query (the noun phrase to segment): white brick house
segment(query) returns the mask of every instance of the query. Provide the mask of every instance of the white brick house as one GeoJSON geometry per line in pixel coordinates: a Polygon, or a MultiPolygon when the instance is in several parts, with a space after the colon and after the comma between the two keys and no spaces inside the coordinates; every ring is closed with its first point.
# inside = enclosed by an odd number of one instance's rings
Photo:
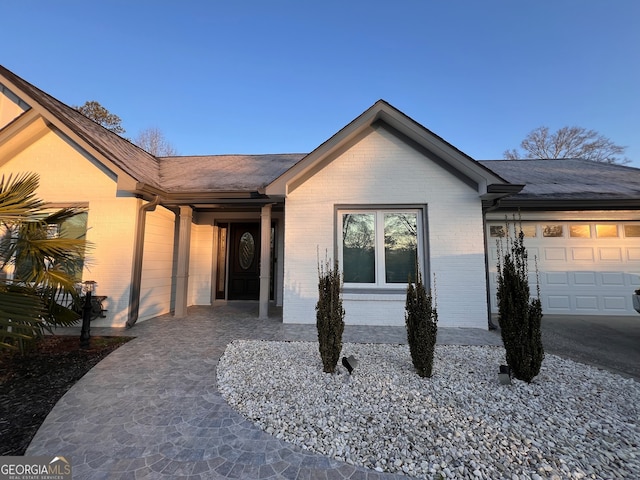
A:
{"type": "Polygon", "coordinates": [[[282,306],[284,323],[314,323],[319,259],[338,259],[344,274],[344,302],[347,324],[403,325],[406,283],[417,262],[426,281],[435,280],[440,325],[486,328],[495,303],[495,238],[505,214],[521,211],[528,231],[539,233],[526,239],[543,260],[544,311],[553,313],[632,314],[630,291],[640,286],[640,170],[626,167],[588,164],[581,161],[550,161],[534,170],[531,163],[477,162],[381,99],[309,154],[185,156],[157,158],[104,128],[0,66],[0,174],[35,172],[41,175],[40,197],[55,206],[82,205],[88,208],[86,237],[95,245],[83,271],[83,279],[98,281],[99,294],[108,296],[108,316],[95,325],[133,326],[136,322],[171,312],[177,317],[185,316],[188,306],[238,300],[257,301],[261,317],[267,316],[270,305],[282,306]],[[553,179],[563,171],[559,188],[553,179]],[[594,188],[594,177],[605,179],[594,188]]]}
{"type": "Polygon", "coordinates": [[[266,188],[267,195],[279,192],[286,195],[284,293],[284,322],[315,322],[314,308],[317,297],[317,273],[318,253],[339,259],[344,272],[344,304],[347,324],[403,325],[408,266],[388,279],[392,266],[385,263],[391,255],[388,237],[391,233],[383,224],[395,215],[408,213],[416,224],[416,251],[425,280],[436,278],[436,292],[441,325],[485,328],[487,324],[486,274],[484,249],[483,202],[513,191],[514,187],[385,103],[379,101],[338,134],[302,160],[266,188]],[[350,278],[349,265],[344,256],[343,236],[349,234],[343,222],[352,215],[369,216],[375,235],[374,272],[362,282],[350,278]],[[461,292],[466,292],[461,303],[461,292]]]}

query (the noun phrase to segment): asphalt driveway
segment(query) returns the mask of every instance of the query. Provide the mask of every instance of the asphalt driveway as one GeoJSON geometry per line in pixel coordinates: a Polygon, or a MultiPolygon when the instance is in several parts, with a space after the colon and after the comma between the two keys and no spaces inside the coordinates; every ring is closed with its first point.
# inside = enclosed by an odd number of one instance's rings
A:
{"type": "Polygon", "coordinates": [[[543,345],[547,353],[553,354],[579,362],[592,365],[640,381],[640,314],[635,316],[589,316],[545,315],[542,320],[543,345]]]}

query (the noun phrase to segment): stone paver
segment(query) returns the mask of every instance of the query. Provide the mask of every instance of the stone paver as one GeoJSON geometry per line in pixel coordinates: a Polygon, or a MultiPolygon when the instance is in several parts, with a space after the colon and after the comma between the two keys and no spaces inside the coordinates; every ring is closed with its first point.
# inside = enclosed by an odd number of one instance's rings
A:
{"type": "MultiPolygon", "coordinates": [[[[309,452],[275,438],[259,429],[230,408],[218,392],[216,385],[216,366],[227,344],[235,339],[294,340],[313,341],[317,339],[315,325],[283,325],[277,311],[268,321],[257,319],[257,304],[238,303],[212,307],[193,307],[186,318],[178,319],[168,315],[141,322],[130,330],[92,328],[92,335],[124,334],[137,337],[115,351],[84,376],[56,405],[36,435],[27,451],[27,455],[56,455],[71,458],[74,479],[264,479],[375,480],[404,478],[400,475],[384,474],[351,465],[309,452]]],[[[343,338],[344,342],[385,343],[406,343],[405,327],[373,327],[347,326],[343,338]]],[[[440,328],[438,343],[483,344],[501,345],[500,338],[495,332],[469,329],[450,329],[440,328]]]]}

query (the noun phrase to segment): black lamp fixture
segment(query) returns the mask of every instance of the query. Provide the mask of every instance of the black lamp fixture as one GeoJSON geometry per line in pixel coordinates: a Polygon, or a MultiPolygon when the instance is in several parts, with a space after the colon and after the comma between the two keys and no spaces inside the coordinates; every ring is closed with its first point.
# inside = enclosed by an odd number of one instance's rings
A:
{"type": "Polygon", "coordinates": [[[91,312],[92,308],[91,303],[91,297],[96,285],[95,281],[89,280],[83,282],[83,289],[85,293],[84,304],[82,308],[82,325],[80,339],[80,349],[88,349],[90,344],[90,328],[91,312]]]}
{"type": "Polygon", "coordinates": [[[342,358],[342,365],[346,368],[349,373],[350,374],[351,374],[358,364],[358,362],[352,354],[351,356],[342,358]]]}
{"type": "Polygon", "coordinates": [[[500,364],[498,377],[499,377],[500,384],[507,385],[511,384],[511,370],[510,366],[506,365],[501,365],[500,364]]]}

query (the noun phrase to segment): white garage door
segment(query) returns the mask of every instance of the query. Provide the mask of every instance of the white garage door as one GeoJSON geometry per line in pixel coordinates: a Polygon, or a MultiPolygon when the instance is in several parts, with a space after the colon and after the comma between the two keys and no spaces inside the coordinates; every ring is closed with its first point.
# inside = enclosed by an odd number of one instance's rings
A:
{"type": "MultiPolygon", "coordinates": [[[[572,222],[562,221],[534,222],[522,221],[522,228],[525,235],[525,245],[529,254],[530,284],[533,294],[535,290],[535,270],[534,257],[537,257],[543,313],[552,314],[611,315],[638,315],[633,308],[631,296],[634,289],[640,288],[640,222],[572,222]]],[[[490,259],[490,280],[492,311],[497,313],[496,288],[497,241],[505,232],[504,222],[489,222],[487,230],[490,259]]]]}

